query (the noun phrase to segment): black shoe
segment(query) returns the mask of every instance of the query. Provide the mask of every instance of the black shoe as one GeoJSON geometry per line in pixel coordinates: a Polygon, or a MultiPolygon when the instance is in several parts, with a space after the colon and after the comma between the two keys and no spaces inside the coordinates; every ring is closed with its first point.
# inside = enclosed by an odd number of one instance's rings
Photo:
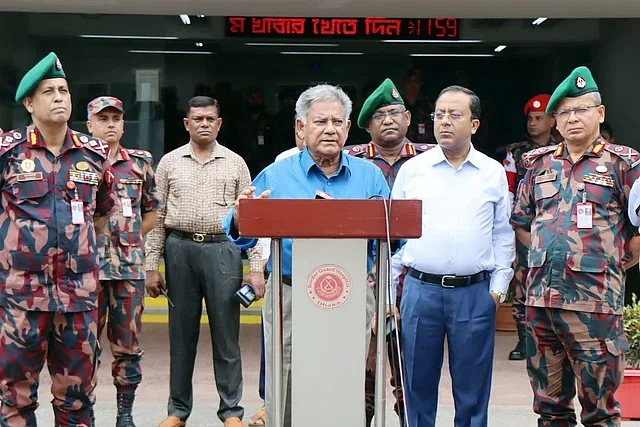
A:
{"type": "Polygon", "coordinates": [[[514,350],[510,352],[509,356],[509,360],[526,360],[525,347],[525,332],[524,325],[517,325],[518,338],[518,342],[514,350]]]}
{"type": "Polygon", "coordinates": [[[136,427],[132,415],[132,410],[134,398],[134,393],[120,393],[120,391],[117,395],[117,410],[116,427],[136,427]]]}

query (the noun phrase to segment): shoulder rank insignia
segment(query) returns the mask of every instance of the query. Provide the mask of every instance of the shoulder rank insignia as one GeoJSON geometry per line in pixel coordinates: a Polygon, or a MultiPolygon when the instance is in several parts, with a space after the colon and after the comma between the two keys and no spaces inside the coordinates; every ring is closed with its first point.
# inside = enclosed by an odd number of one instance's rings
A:
{"type": "Polygon", "coordinates": [[[640,162],[640,153],[631,147],[613,144],[605,143],[604,146],[604,150],[608,151],[616,156],[621,158],[632,168],[636,167],[640,162]]]}
{"type": "Polygon", "coordinates": [[[562,144],[559,145],[545,146],[530,151],[523,154],[522,159],[522,164],[526,169],[530,169],[533,165],[536,160],[549,153],[560,150],[563,148],[562,144]]]}
{"type": "Polygon", "coordinates": [[[4,134],[0,134],[0,156],[26,140],[26,130],[21,132],[16,130],[10,131],[4,134]]]}
{"type": "Polygon", "coordinates": [[[366,151],[367,147],[370,144],[360,144],[362,145],[357,145],[350,147],[349,146],[348,154],[354,156],[359,156],[363,155],[366,151]]]}
{"type": "Polygon", "coordinates": [[[126,149],[127,153],[132,156],[139,158],[141,158],[147,162],[148,163],[152,164],[153,162],[153,157],[151,153],[149,151],[137,149],[126,149]]]}
{"type": "Polygon", "coordinates": [[[78,145],[83,146],[96,153],[100,155],[105,159],[108,157],[109,151],[109,147],[107,143],[97,138],[89,137],[86,135],[76,132],[73,134],[74,144],[78,145]]]}

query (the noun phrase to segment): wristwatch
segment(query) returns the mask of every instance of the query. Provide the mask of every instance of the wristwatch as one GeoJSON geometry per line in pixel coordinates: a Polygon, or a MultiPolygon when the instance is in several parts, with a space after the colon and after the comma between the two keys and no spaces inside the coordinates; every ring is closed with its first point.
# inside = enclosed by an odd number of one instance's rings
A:
{"type": "Polygon", "coordinates": [[[505,302],[507,294],[491,290],[490,292],[498,297],[498,302],[501,303],[505,302]]]}

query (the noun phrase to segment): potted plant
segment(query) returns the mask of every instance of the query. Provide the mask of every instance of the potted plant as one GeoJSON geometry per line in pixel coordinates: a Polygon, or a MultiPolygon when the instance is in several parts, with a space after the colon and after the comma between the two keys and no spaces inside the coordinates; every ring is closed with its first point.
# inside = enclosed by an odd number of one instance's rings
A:
{"type": "Polygon", "coordinates": [[[496,314],[496,330],[506,332],[513,332],[517,330],[515,321],[513,317],[512,308],[512,298],[513,300],[512,289],[510,285],[507,292],[507,296],[504,302],[499,305],[498,310],[496,314]]]}
{"type": "Polygon", "coordinates": [[[640,400],[640,305],[635,294],[633,294],[631,304],[624,305],[623,312],[623,318],[624,332],[629,343],[629,349],[625,354],[625,366],[623,382],[616,393],[616,398],[621,404],[622,420],[640,419],[640,405],[637,404],[640,400]]]}

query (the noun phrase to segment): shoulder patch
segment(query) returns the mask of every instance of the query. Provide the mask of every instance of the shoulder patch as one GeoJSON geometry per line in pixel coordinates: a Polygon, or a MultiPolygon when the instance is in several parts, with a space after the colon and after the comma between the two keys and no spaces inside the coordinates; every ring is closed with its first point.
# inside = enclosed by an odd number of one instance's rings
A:
{"type": "Polygon", "coordinates": [[[141,158],[146,162],[150,164],[153,164],[153,157],[151,153],[149,151],[136,149],[126,149],[127,153],[132,156],[139,158],[141,158]]]}
{"type": "Polygon", "coordinates": [[[558,147],[558,145],[550,145],[548,146],[540,147],[536,149],[527,152],[523,154],[522,159],[522,163],[525,168],[529,169],[532,167],[536,160],[547,154],[554,152],[558,147]]]}
{"type": "Polygon", "coordinates": [[[436,147],[438,145],[436,144],[420,144],[412,143],[415,148],[417,152],[423,152],[428,151],[436,147]]]}
{"type": "Polygon", "coordinates": [[[640,153],[634,149],[626,146],[607,143],[604,147],[605,150],[621,158],[632,168],[637,166],[640,162],[640,153]]]}
{"type": "Polygon", "coordinates": [[[366,148],[368,144],[359,144],[361,145],[350,146],[352,147],[348,147],[347,146],[348,150],[347,154],[354,156],[362,156],[366,152],[366,148]]]}
{"type": "Polygon", "coordinates": [[[107,143],[100,139],[77,132],[76,131],[75,135],[82,144],[86,148],[100,155],[103,159],[107,159],[109,154],[109,147],[107,143]]]}
{"type": "Polygon", "coordinates": [[[0,156],[7,152],[16,146],[23,142],[27,140],[27,133],[26,129],[12,130],[0,135],[0,156]]]}

